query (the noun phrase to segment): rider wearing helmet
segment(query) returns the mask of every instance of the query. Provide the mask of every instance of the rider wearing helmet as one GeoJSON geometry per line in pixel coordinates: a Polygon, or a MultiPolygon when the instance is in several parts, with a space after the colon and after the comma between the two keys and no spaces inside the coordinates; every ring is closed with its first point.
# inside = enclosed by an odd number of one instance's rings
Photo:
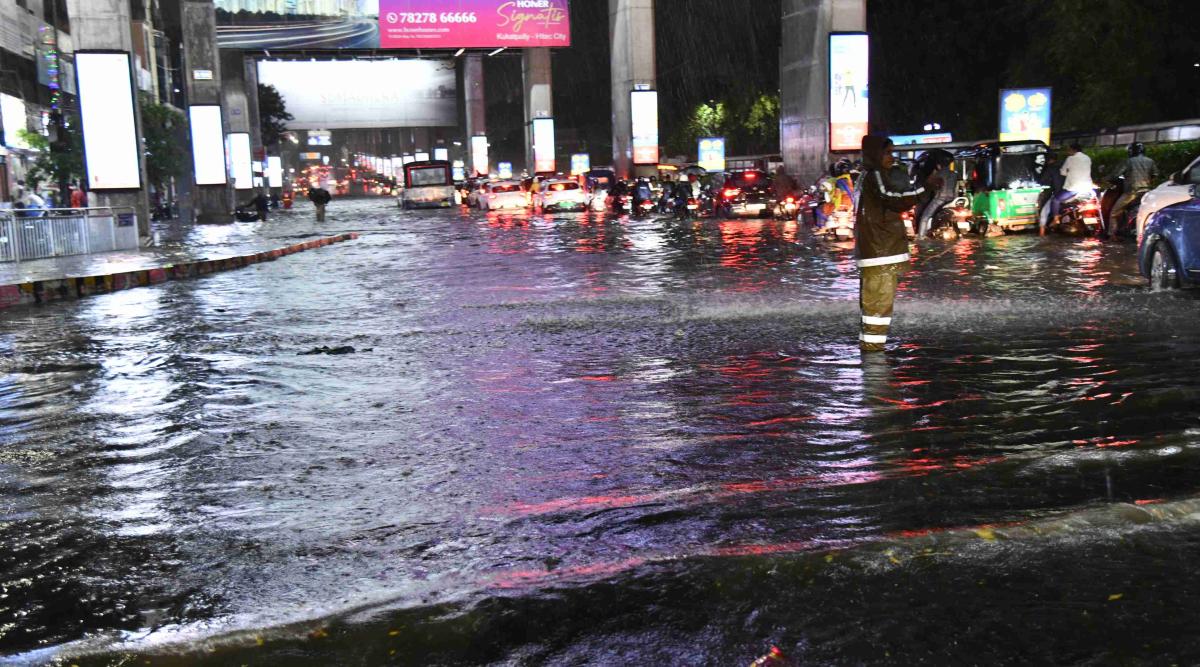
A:
{"type": "Polygon", "coordinates": [[[1124,179],[1123,192],[1114,205],[1108,217],[1108,238],[1115,240],[1117,236],[1117,227],[1120,216],[1132,204],[1137,201],[1147,192],[1158,175],[1156,163],[1150,158],[1145,156],[1145,146],[1139,142],[1133,142],[1127,148],[1129,157],[1113,175],[1113,179],[1124,179]]]}
{"type": "Polygon", "coordinates": [[[834,210],[849,206],[853,198],[854,190],[854,185],[851,173],[852,163],[848,158],[843,157],[833,164],[830,171],[833,178],[831,200],[834,210]]]}

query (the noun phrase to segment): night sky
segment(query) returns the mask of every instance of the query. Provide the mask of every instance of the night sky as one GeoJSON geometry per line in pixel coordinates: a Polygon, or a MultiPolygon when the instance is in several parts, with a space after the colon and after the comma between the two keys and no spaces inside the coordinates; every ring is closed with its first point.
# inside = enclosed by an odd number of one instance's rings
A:
{"type": "MultiPolygon", "coordinates": [[[[872,35],[872,124],[875,131],[898,133],[920,132],[922,124],[935,121],[965,140],[995,136],[999,88],[1049,84],[1055,88],[1054,121],[1058,129],[1084,129],[1200,116],[1200,35],[1200,0],[868,0],[868,27],[872,35]]],[[[656,0],[658,86],[660,93],[660,137],[667,137],[698,103],[779,90],[780,0],[656,0]]],[[[573,47],[553,52],[556,117],[560,143],[567,151],[588,150],[596,160],[611,155],[608,0],[575,0],[571,3],[573,47]]],[[[515,53],[488,59],[489,130],[497,153],[520,163],[523,153],[520,57],[515,53]]]]}

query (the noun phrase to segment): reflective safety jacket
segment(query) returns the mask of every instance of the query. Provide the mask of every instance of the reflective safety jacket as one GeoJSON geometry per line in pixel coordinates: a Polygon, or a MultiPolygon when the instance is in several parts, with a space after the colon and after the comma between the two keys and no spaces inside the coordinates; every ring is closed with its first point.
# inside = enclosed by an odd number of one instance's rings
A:
{"type": "Polygon", "coordinates": [[[878,168],[870,168],[861,175],[857,185],[857,203],[855,228],[857,261],[859,267],[878,266],[909,261],[907,233],[901,213],[914,207],[924,190],[920,187],[899,191],[892,187],[878,168]]]}

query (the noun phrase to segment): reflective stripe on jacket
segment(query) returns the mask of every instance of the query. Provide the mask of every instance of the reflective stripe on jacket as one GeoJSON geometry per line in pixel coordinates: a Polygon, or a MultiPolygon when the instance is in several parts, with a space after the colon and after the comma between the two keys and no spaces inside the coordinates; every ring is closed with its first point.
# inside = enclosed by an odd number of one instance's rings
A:
{"type": "Polygon", "coordinates": [[[858,199],[855,229],[858,266],[863,267],[905,262],[909,260],[907,235],[900,213],[915,207],[918,196],[925,190],[919,187],[905,191],[897,191],[888,187],[879,170],[874,169],[864,173],[860,178],[857,190],[858,199]]]}

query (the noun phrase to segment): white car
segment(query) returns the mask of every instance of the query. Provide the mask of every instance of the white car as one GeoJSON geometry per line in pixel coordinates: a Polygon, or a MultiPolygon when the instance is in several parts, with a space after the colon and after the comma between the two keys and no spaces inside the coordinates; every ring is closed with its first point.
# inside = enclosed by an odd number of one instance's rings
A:
{"type": "Polygon", "coordinates": [[[518,182],[514,181],[485,182],[477,196],[477,205],[480,210],[523,209],[528,206],[528,198],[518,182]]]}
{"type": "Polygon", "coordinates": [[[555,179],[541,182],[539,193],[534,195],[534,207],[541,211],[560,210],[586,210],[588,201],[587,195],[576,181],[563,179],[555,179]]]}
{"type": "Polygon", "coordinates": [[[1168,180],[1148,192],[1143,196],[1138,209],[1136,218],[1138,238],[1141,238],[1141,233],[1150,215],[1168,206],[1188,201],[1192,198],[1192,183],[1186,176],[1200,169],[1200,157],[1198,157],[1177,174],[1172,174],[1168,180]],[[1179,179],[1181,175],[1186,177],[1179,179]]]}

